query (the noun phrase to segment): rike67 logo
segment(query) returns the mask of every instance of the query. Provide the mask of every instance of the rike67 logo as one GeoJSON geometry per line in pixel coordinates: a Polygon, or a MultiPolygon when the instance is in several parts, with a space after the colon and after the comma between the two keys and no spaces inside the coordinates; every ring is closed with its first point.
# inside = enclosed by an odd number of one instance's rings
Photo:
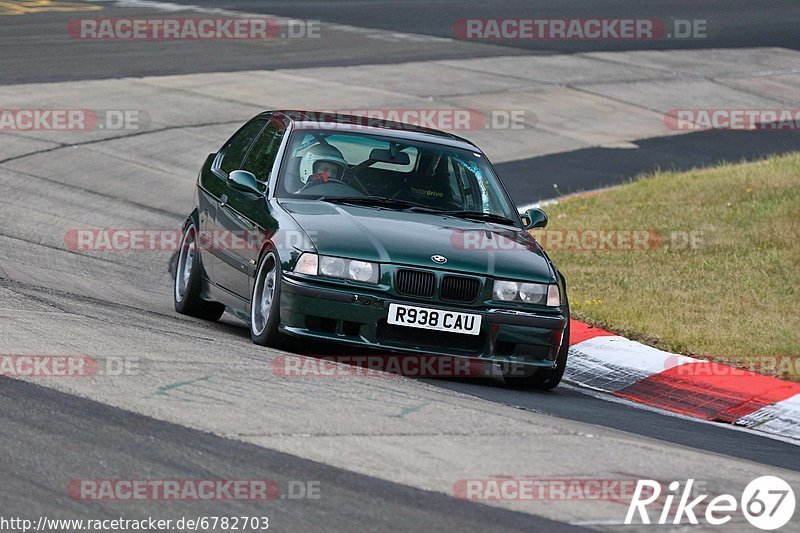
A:
{"type": "Polygon", "coordinates": [[[638,480],[624,523],[627,525],[635,523],[650,524],[686,524],[699,525],[702,518],[706,524],[714,526],[723,525],[731,521],[734,514],[740,511],[751,525],[762,530],[775,530],[787,524],[793,517],[796,503],[794,493],[790,485],[782,479],[774,476],[762,476],[751,481],[744,490],[739,500],[731,494],[722,494],[712,498],[707,494],[696,495],[693,491],[694,479],[688,479],[682,488],[679,480],[669,483],[667,492],[662,496],[662,484],[654,480],[638,480]],[[661,508],[651,517],[647,507],[654,503],[661,508]]]}

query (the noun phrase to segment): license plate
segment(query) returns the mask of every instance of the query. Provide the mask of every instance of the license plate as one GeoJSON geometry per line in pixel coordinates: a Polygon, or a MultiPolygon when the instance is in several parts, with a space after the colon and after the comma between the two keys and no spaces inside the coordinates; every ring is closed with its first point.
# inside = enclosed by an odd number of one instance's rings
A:
{"type": "Polygon", "coordinates": [[[389,307],[388,324],[404,326],[433,330],[475,335],[480,334],[481,315],[404,305],[392,303],[389,307]]]}

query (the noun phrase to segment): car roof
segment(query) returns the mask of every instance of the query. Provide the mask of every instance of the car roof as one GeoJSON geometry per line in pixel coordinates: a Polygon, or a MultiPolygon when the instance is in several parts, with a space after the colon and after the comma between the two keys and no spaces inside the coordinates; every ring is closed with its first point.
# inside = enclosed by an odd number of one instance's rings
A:
{"type": "Polygon", "coordinates": [[[408,140],[425,141],[480,152],[476,145],[467,139],[442,131],[411,124],[370,117],[330,112],[325,112],[302,110],[276,110],[263,112],[263,114],[282,115],[290,121],[294,129],[314,129],[335,131],[345,129],[381,135],[389,135],[395,138],[408,140]]]}

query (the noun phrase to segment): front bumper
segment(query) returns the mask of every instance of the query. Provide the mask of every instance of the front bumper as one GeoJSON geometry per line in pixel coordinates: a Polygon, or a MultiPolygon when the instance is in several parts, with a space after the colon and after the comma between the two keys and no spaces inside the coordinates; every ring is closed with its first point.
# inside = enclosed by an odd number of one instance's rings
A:
{"type": "Polygon", "coordinates": [[[281,331],[289,335],[332,341],[343,344],[372,348],[394,352],[464,357],[499,363],[511,363],[550,368],[554,367],[567,319],[563,314],[544,314],[479,307],[425,303],[410,299],[406,300],[387,295],[371,293],[358,288],[327,286],[284,276],[281,283],[281,331]],[[387,323],[389,303],[400,303],[482,315],[480,335],[467,335],[391,325],[387,323]]]}

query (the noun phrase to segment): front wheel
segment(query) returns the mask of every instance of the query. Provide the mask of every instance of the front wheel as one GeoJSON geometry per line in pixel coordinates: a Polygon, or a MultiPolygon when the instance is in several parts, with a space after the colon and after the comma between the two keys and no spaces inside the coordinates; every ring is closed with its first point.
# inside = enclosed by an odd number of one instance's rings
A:
{"type": "MultiPolygon", "coordinates": [[[[557,387],[562,379],[565,371],[569,350],[570,324],[569,313],[567,310],[567,323],[562,336],[562,341],[556,361],[556,366],[553,368],[541,368],[537,369],[530,375],[504,375],[504,380],[507,385],[513,388],[536,390],[551,390],[557,387]]],[[[513,371],[513,364],[511,368],[513,371]]]]}
{"type": "Polygon", "coordinates": [[[280,318],[280,293],[281,265],[275,252],[267,251],[263,256],[258,267],[251,297],[251,312],[250,320],[251,338],[254,343],[259,345],[277,347],[281,345],[285,339],[278,329],[280,318]]]}
{"type": "Polygon", "coordinates": [[[200,256],[197,249],[197,232],[193,223],[189,223],[185,229],[178,254],[173,291],[174,305],[177,312],[186,315],[208,320],[215,321],[221,317],[225,310],[225,306],[219,303],[206,301],[201,298],[201,269],[200,256]]]}

